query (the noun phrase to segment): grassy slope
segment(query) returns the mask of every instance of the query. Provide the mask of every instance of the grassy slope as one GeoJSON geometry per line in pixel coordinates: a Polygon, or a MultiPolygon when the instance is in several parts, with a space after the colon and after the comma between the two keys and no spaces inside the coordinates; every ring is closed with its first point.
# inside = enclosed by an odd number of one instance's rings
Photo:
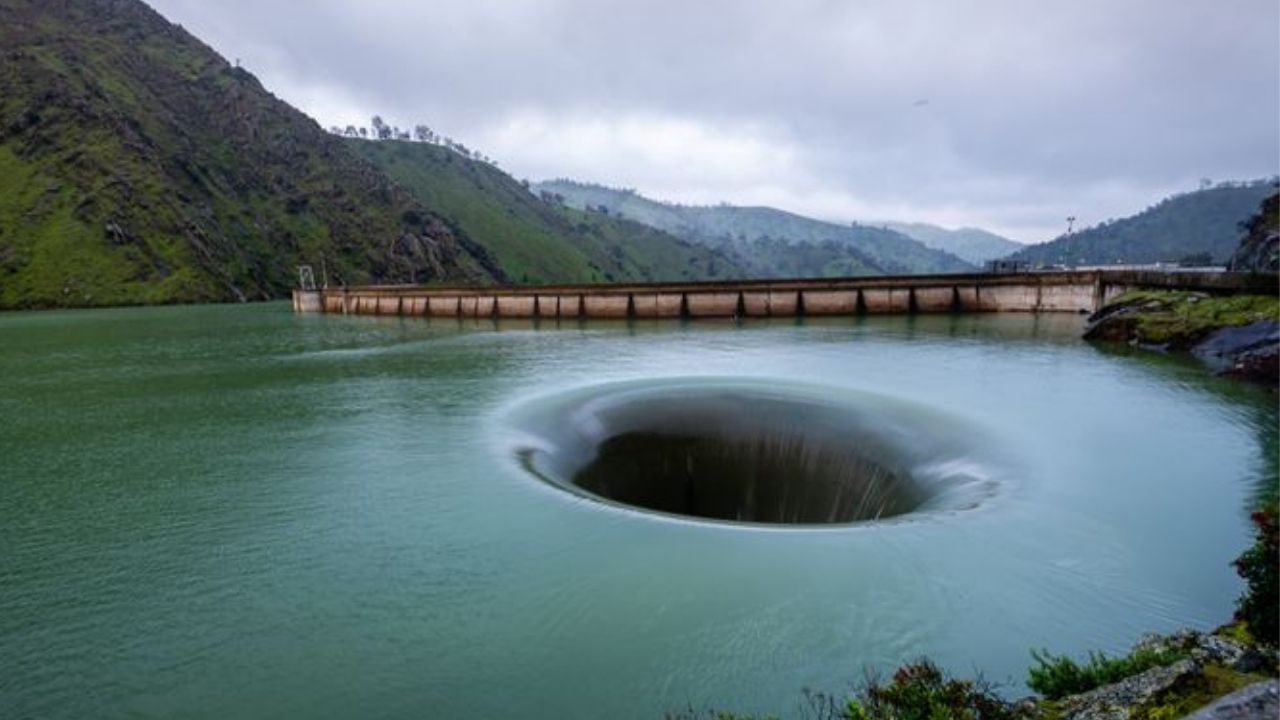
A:
{"type": "Polygon", "coordinates": [[[801,274],[819,274],[826,267],[855,270],[844,274],[922,273],[967,271],[974,268],[957,257],[928,247],[902,234],[882,228],[858,225],[848,226],[814,220],[771,208],[723,206],[681,206],[656,202],[633,192],[562,180],[538,183],[537,189],[562,194],[570,206],[596,208],[604,206],[613,214],[640,221],[687,239],[714,246],[731,247],[748,256],[767,274],[784,275],[783,268],[796,265],[794,259],[787,259],[788,245],[807,243],[816,247],[805,248],[802,255],[809,257],[801,274]],[[763,246],[755,243],[760,240],[784,241],[763,246]]]}
{"type": "Polygon", "coordinates": [[[1197,253],[1209,253],[1215,262],[1226,262],[1237,249],[1241,233],[1239,224],[1247,220],[1256,212],[1260,202],[1272,191],[1271,181],[1257,181],[1242,185],[1221,186],[1171,197],[1137,215],[1079,231],[1070,237],[1032,246],[1011,255],[1012,259],[1045,264],[1099,264],[1173,262],[1197,253]]]}
{"type": "Polygon", "coordinates": [[[0,308],[260,299],[279,296],[292,284],[295,264],[325,260],[332,276],[353,282],[373,280],[487,280],[499,273],[482,248],[454,235],[427,209],[297,111],[263,90],[254,78],[136,0],[0,1],[0,46],[6,49],[0,68],[0,308]]]}
{"type": "Polygon", "coordinates": [[[433,208],[463,233],[484,243],[515,281],[533,283],[703,279],[741,277],[744,270],[731,258],[702,246],[691,244],[642,224],[548,204],[536,198],[519,182],[492,165],[471,160],[437,145],[407,142],[348,140],[348,145],[412,192],[419,201],[433,208]]]}
{"type": "Polygon", "coordinates": [[[1215,297],[1205,297],[1197,293],[1177,291],[1142,290],[1127,293],[1115,299],[1108,307],[1133,306],[1140,308],[1134,315],[1136,339],[1141,343],[1157,345],[1170,344],[1179,347],[1189,347],[1218,328],[1241,326],[1262,320],[1280,321],[1280,299],[1274,296],[1246,295],[1215,297]]]}

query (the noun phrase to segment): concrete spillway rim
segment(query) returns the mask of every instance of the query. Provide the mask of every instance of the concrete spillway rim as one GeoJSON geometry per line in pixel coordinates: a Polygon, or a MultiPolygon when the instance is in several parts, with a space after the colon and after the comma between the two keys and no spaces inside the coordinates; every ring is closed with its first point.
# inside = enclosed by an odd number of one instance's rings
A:
{"type": "Polygon", "coordinates": [[[515,401],[504,414],[504,424],[516,433],[500,433],[507,441],[500,451],[513,460],[522,476],[535,479],[538,487],[595,511],[604,510],[631,519],[643,519],[710,527],[768,531],[825,532],[863,530],[930,521],[992,508],[995,500],[1010,485],[1013,473],[998,453],[978,453],[972,458],[961,452],[917,459],[913,472],[929,474],[929,481],[950,483],[916,510],[892,517],[841,522],[805,523],[756,522],[745,520],[698,517],[631,505],[591,492],[549,471],[545,463],[547,437],[526,423],[533,414],[536,427],[554,427],[559,421],[546,414],[565,410],[565,405],[631,388],[646,386],[670,391],[693,387],[752,386],[788,392],[802,391],[811,398],[852,397],[877,399],[904,409],[931,413],[957,427],[965,427],[962,438],[948,437],[944,445],[967,441],[979,443],[993,440],[987,433],[958,419],[898,399],[854,389],[768,379],[713,376],[684,376],[589,384],[541,394],[515,401]]]}

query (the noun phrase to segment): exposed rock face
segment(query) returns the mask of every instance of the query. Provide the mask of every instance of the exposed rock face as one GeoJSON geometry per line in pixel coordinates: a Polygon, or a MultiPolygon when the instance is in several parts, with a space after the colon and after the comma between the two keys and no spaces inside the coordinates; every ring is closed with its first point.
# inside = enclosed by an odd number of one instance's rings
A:
{"type": "Polygon", "coordinates": [[[1229,264],[1230,269],[1237,271],[1272,273],[1280,272],[1280,193],[1269,196],[1263,201],[1260,212],[1243,225],[1246,234],[1229,264]]]}
{"type": "MultiPolygon", "coordinates": [[[[1254,295],[1237,298],[1214,298],[1202,293],[1132,293],[1090,316],[1084,335],[1086,339],[1130,343],[1161,350],[1189,350],[1217,372],[1271,385],[1280,385],[1280,319],[1275,296],[1254,295]]],[[[1280,271],[1280,192],[1265,198],[1259,212],[1241,226],[1245,234],[1231,263],[1232,270],[1275,274],[1280,271]]]]}
{"type": "Polygon", "coordinates": [[[1280,716],[1280,681],[1273,679],[1251,685],[1221,698],[1188,716],[1186,720],[1274,720],[1280,716]]]}
{"type": "Polygon", "coordinates": [[[1106,306],[1088,318],[1083,337],[1088,340],[1099,340],[1113,342],[1141,342],[1138,332],[1138,322],[1140,314],[1144,312],[1159,312],[1166,309],[1166,304],[1158,300],[1140,298],[1129,302],[1118,302],[1106,306]]]}
{"type": "Polygon", "coordinates": [[[1189,351],[1202,360],[1216,373],[1273,385],[1280,383],[1280,318],[1276,317],[1276,299],[1256,296],[1241,298],[1214,298],[1202,293],[1147,293],[1113,303],[1090,317],[1084,333],[1084,339],[1127,343],[1161,351],[1189,351]]]}
{"type": "Polygon", "coordinates": [[[1160,651],[1167,650],[1179,650],[1189,652],[1192,659],[1202,663],[1220,665],[1242,673],[1262,671],[1275,664],[1276,660],[1255,647],[1246,645],[1226,637],[1189,630],[1185,630],[1170,636],[1147,635],[1140,639],[1135,648],[1160,651]]]}
{"type": "Polygon", "coordinates": [[[1193,348],[1192,352],[1206,361],[1220,373],[1260,382],[1276,382],[1280,374],[1280,321],[1259,321],[1245,326],[1224,328],[1216,331],[1193,348]]]}
{"type": "MultiPolygon", "coordinates": [[[[1052,717],[1062,720],[1128,720],[1133,717],[1154,718],[1153,712],[1181,694],[1204,691],[1205,683],[1205,668],[1211,666],[1244,674],[1274,672],[1276,657],[1274,651],[1266,651],[1219,635],[1186,630],[1169,636],[1147,635],[1140,639],[1133,649],[1163,652],[1174,651],[1187,654],[1185,658],[1167,666],[1153,668],[1115,683],[1057,701],[1052,717]]],[[[1223,698],[1193,715],[1199,720],[1240,720],[1256,718],[1276,719],[1280,700],[1275,679],[1252,685],[1223,698]]]]}
{"type": "Polygon", "coordinates": [[[1065,698],[1059,704],[1063,720],[1128,720],[1134,710],[1140,706],[1151,704],[1161,696],[1192,682],[1200,675],[1202,664],[1194,659],[1186,659],[1166,667],[1156,667],[1117,683],[1101,687],[1086,693],[1065,698]]]}

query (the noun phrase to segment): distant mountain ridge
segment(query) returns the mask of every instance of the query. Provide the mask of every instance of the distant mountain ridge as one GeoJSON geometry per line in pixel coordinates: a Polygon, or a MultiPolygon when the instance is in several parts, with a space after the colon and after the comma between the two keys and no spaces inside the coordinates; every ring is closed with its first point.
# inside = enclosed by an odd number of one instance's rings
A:
{"type": "Polygon", "coordinates": [[[1023,244],[983,229],[968,227],[949,229],[926,223],[883,222],[869,224],[882,226],[913,238],[929,247],[947,252],[977,266],[984,266],[987,261],[1004,257],[1025,247],[1023,244]]]}
{"type": "Polygon", "coordinates": [[[1224,264],[1234,255],[1243,232],[1240,226],[1254,215],[1263,199],[1274,191],[1276,178],[1235,183],[1222,183],[1217,186],[1171,196],[1133,216],[1103,223],[1045,243],[1029,246],[1010,255],[1009,259],[1036,264],[1091,265],[1177,262],[1186,259],[1224,264]]]}
{"type": "MultiPolygon", "coordinates": [[[[948,230],[922,224],[833,224],[765,207],[694,207],[662,203],[628,191],[563,180],[525,186],[497,168],[435,144],[338,138],[264,89],[255,78],[137,0],[0,0],[0,275],[0,309],[273,299],[295,285],[298,264],[315,264],[332,283],[547,283],[966,272],[1008,240],[977,229],[948,230]]],[[[1199,253],[1224,262],[1236,248],[1240,223],[1250,217],[1275,180],[1225,184],[1169,199],[1132,218],[1108,223],[1014,253],[1013,258],[1044,264],[1174,261],[1199,253]]]]}
{"type": "Polygon", "coordinates": [[[736,253],[754,274],[770,277],[941,273],[971,271],[974,266],[953,255],[927,246],[901,233],[889,229],[858,224],[846,225],[825,222],[766,207],[710,206],[686,206],[658,202],[631,191],[562,179],[536,183],[533,188],[570,206],[632,219],[694,242],[736,253]]]}
{"type": "Polygon", "coordinates": [[[686,241],[635,221],[582,211],[540,200],[518,181],[491,164],[467,158],[443,146],[427,143],[349,139],[346,144],[409,191],[420,202],[434,209],[456,233],[481,239],[505,273],[517,282],[533,284],[575,282],[652,281],[724,279],[745,277],[747,272],[738,259],[722,251],[686,241]]]}

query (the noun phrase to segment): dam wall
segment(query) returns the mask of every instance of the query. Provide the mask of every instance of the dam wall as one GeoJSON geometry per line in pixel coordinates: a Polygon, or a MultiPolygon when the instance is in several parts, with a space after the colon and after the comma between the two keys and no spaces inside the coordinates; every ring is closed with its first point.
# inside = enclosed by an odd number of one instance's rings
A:
{"type": "Polygon", "coordinates": [[[868,314],[972,312],[1094,312],[1119,295],[1134,289],[1167,289],[1201,291],[1212,294],[1277,293],[1277,277],[1234,272],[1094,271],[999,273],[781,280],[748,280],[715,282],[463,287],[408,286],[360,286],[293,291],[295,312],[445,317],[649,319],[755,317],[838,316],[868,314]]]}

